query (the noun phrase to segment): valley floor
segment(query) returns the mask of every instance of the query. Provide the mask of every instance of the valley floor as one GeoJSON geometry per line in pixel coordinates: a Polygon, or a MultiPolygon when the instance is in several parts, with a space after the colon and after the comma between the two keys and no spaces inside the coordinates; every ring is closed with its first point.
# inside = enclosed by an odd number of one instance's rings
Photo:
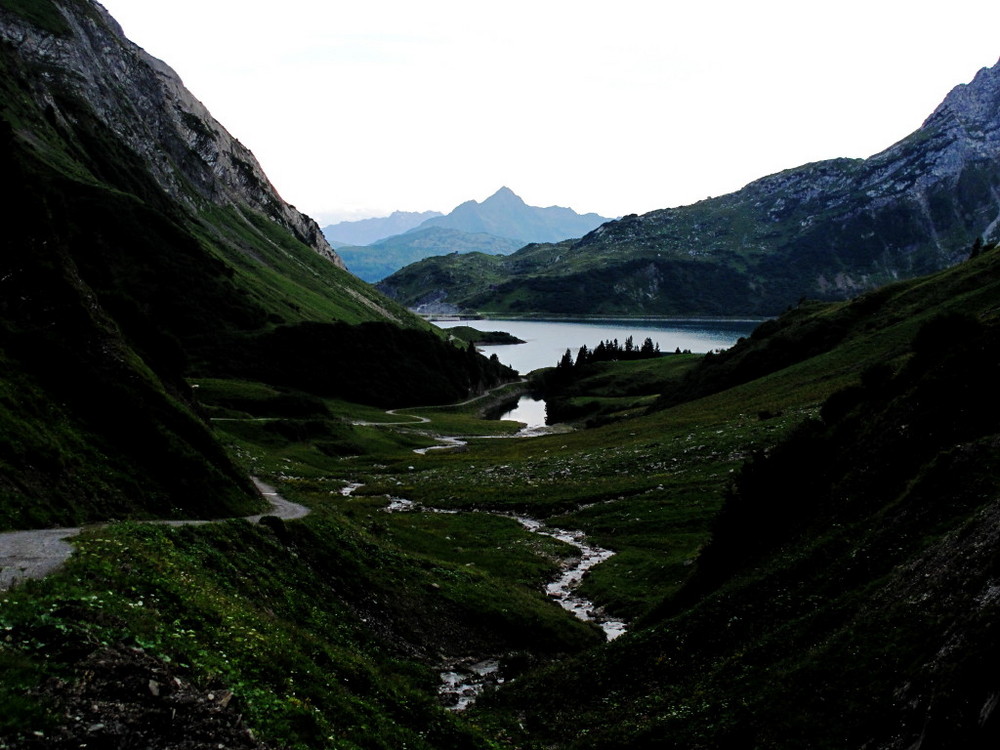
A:
{"type": "MultiPolygon", "coordinates": [[[[263,416],[275,394],[268,387],[201,380],[198,389],[218,434],[247,472],[275,487],[273,514],[288,520],[310,514],[295,524],[119,524],[86,530],[75,542],[77,552],[53,576],[13,587],[0,610],[0,624],[10,636],[4,658],[18,669],[0,698],[8,707],[26,689],[34,700],[0,734],[30,730],[61,736],[39,705],[73,705],[65,692],[38,689],[39,675],[57,670],[66,690],[87,691],[80,676],[115,653],[141,648],[147,674],[170,674],[208,695],[231,694],[256,734],[289,747],[495,747],[494,730],[480,726],[479,709],[442,717],[440,681],[455,664],[495,659],[507,686],[542,668],[604,646],[606,633],[559,606],[548,587],[581,559],[580,540],[609,553],[587,571],[575,592],[615,621],[640,621],[688,580],[732,472],[752,450],[772,444],[814,406],[795,394],[783,398],[747,392],[637,418],[649,401],[648,393],[606,402],[623,413],[602,427],[515,439],[521,425],[482,418],[482,408],[517,400],[525,384],[513,384],[480,400],[442,407],[384,411],[331,400],[315,415],[263,416]],[[539,537],[517,517],[569,532],[539,537]],[[409,513],[385,513],[386,506],[403,498],[415,505],[409,513]],[[245,396],[258,393],[260,410],[245,396]],[[239,390],[239,408],[228,394],[239,390]],[[50,640],[52,628],[66,637],[50,640]]],[[[653,364],[623,367],[625,382],[645,381],[653,364]]],[[[665,377],[685,361],[664,359],[665,377]]],[[[93,739],[118,736],[106,726],[93,739]]]]}

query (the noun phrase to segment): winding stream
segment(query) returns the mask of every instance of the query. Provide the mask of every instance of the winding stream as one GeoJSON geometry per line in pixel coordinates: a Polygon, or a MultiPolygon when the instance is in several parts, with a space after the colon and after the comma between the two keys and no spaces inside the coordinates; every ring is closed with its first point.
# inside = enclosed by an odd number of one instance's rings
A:
{"type": "Polygon", "coordinates": [[[582,621],[594,622],[603,630],[608,640],[612,640],[623,634],[627,627],[624,621],[607,615],[602,608],[597,607],[589,600],[575,593],[576,588],[581,584],[584,576],[590,569],[612,557],[614,552],[589,543],[583,531],[549,528],[536,519],[520,516],[511,516],[529,531],[555,538],[577,548],[580,552],[580,557],[566,565],[560,577],[546,586],[546,594],[561,606],[582,621]]]}
{"type": "MultiPolygon", "coordinates": [[[[555,538],[576,548],[580,554],[563,562],[561,574],[544,588],[548,597],[582,621],[592,622],[600,627],[609,641],[623,634],[628,626],[624,621],[610,616],[592,602],[575,592],[587,571],[613,556],[615,552],[591,544],[583,532],[547,527],[543,522],[526,516],[486,510],[461,511],[428,507],[403,498],[391,497],[384,511],[388,513],[407,512],[424,512],[450,514],[462,512],[480,512],[515,520],[530,532],[555,538]]],[[[470,657],[449,661],[440,672],[441,684],[438,691],[443,703],[451,710],[462,710],[469,706],[487,686],[503,684],[504,679],[500,671],[500,663],[496,658],[470,657]]],[[[340,491],[348,496],[362,485],[351,483],[340,491]]]]}
{"type": "MultiPolygon", "coordinates": [[[[592,602],[575,592],[590,569],[612,557],[616,553],[590,543],[582,531],[547,527],[542,521],[530,517],[496,511],[480,510],[464,511],[429,507],[404,498],[389,497],[384,512],[424,512],[450,514],[462,512],[480,512],[515,520],[530,532],[557,539],[576,548],[579,554],[563,562],[559,576],[545,586],[545,592],[549,598],[580,620],[593,623],[602,629],[608,641],[623,635],[627,627],[624,621],[610,616],[592,602]]],[[[479,655],[452,659],[441,665],[439,695],[444,705],[451,710],[460,711],[471,705],[486,687],[503,684],[504,678],[500,670],[500,660],[492,656],[479,655]]],[[[523,395],[516,409],[505,412],[501,418],[524,422],[524,426],[514,437],[529,437],[568,430],[564,425],[545,426],[545,403],[523,395]]],[[[414,449],[414,453],[424,455],[430,451],[455,449],[465,446],[471,437],[442,436],[435,436],[438,443],[428,447],[414,449]]],[[[350,496],[363,485],[351,481],[341,489],[341,495],[350,496]]],[[[512,436],[486,435],[473,437],[477,439],[508,437],[512,436]]],[[[421,422],[431,421],[421,416],[421,422]]]]}

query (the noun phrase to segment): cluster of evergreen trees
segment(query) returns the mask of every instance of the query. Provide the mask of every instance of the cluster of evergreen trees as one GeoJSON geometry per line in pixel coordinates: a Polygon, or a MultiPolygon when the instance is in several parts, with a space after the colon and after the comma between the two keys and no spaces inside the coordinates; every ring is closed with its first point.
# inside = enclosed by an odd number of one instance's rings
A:
{"type": "Polygon", "coordinates": [[[654,343],[651,338],[647,337],[641,346],[635,346],[632,336],[628,336],[623,346],[617,339],[600,342],[596,348],[589,350],[586,345],[581,346],[574,361],[571,350],[567,349],[557,365],[557,370],[566,371],[592,363],[610,361],[647,359],[661,356],[659,345],[654,343]]]}

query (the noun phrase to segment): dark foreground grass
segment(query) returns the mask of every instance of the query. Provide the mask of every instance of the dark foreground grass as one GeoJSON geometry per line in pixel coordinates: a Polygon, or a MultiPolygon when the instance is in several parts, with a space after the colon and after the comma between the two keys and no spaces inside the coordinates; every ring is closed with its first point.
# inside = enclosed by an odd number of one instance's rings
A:
{"type": "Polygon", "coordinates": [[[440,707],[435,699],[437,675],[432,666],[447,655],[533,653],[535,658],[569,653],[599,641],[599,635],[546,602],[532,585],[548,574],[556,549],[541,550],[515,522],[465,516],[450,531],[432,519],[379,517],[379,522],[348,518],[319,505],[307,520],[267,527],[239,521],[176,529],[140,524],[119,524],[87,534],[63,573],[8,593],[0,606],[3,724],[3,739],[59,737],[61,690],[42,688],[42,676],[57,676],[68,686],[87,680],[73,665],[100,649],[140,650],[202,688],[228,691],[255,731],[281,746],[305,748],[397,747],[488,747],[489,743],[440,707]],[[468,550],[504,545],[507,563],[467,565],[463,553],[440,547],[441,531],[447,531],[468,550]]]}

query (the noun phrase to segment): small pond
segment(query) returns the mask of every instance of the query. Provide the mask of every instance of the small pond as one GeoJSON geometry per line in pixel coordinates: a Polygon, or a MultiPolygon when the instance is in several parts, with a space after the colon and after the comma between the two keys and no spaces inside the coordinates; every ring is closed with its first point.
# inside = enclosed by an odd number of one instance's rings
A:
{"type": "Polygon", "coordinates": [[[546,422],[546,402],[542,399],[536,399],[529,395],[522,395],[515,407],[499,415],[499,420],[510,420],[525,423],[525,430],[536,430],[545,426],[546,422]]]}

